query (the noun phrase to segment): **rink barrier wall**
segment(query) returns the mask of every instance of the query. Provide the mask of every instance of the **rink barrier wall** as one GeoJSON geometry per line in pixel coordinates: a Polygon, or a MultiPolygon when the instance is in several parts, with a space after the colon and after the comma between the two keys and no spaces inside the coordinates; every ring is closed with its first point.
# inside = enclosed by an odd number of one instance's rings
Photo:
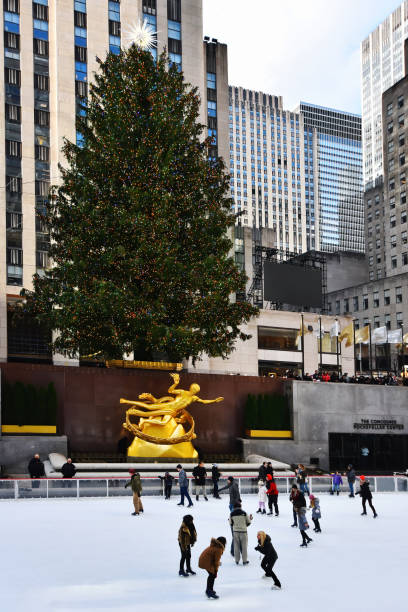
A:
{"type": "MultiPolygon", "coordinates": [[[[28,478],[14,479],[0,479],[0,500],[73,498],[78,499],[82,498],[121,497],[133,495],[130,488],[124,488],[125,483],[130,479],[126,477],[104,478],[93,477],[68,479],[54,478],[33,479],[28,478]]],[[[372,493],[383,492],[395,493],[408,491],[408,478],[404,476],[369,476],[372,493]]],[[[142,476],[143,496],[159,496],[164,495],[164,484],[158,477],[148,476],[142,476]]],[[[308,477],[308,482],[310,493],[319,494],[329,494],[331,489],[331,478],[327,476],[308,477]]],[[[251,477],[238,475],[234,477],[237,481],[241,494],[258,494],[258,477],[251,477]]],[[[275,480],[280,494],[289,495],[291,486],[295,481],[293,477],[276,477],[275,480]]],[[[211,479],[207,479],[206,486],[207,494],[211,495],[213,487],[211,479]]],[[[180,492],[177,484],[173,482],[172,497],[178,497],[180,492]]],[[[346,494],[350,493],[347,481],[341,485],[341,492],[346,494]]],[[[190,476],[189,481],[190,494],[195,495],[194,484],[190,476]]],[[[227,479],[223,477],[218,484],[220,488],[226,483],[227,479]]],[[[227,498],[228,490],[220,494],[225,493],[227,498]]]]}

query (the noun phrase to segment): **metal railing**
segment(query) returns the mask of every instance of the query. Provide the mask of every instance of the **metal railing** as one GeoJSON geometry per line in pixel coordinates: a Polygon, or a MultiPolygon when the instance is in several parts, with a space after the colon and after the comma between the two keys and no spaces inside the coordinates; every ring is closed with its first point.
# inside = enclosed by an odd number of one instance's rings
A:
{"type": "MultiPolygon", "coordinates": [[[[129,479],[124,477],[108,478],[91,477],[93,478],[55,479],[51,478],[33,479],[0,479],[0,499],[35,499],[75,498],[120,497],[132,495],[130,487],[125,489],[125,484],[129,479]]],[[[392,493],[408,491],[408,478],[404,476],[369,476],[372,492],[388,492],[392,493]]],[[[164,484],[159,478],[150,476],[142,476],[143,496],[159,496],[164,494],[164,484]]],[[[329,493],[331,489],[331,478],[327,476],[308,477],[308,482],[310,493],[329,493]]],[[[236,476],[241,494],[256,494],[258,490],[258,477],[236,476]]],[[[293,477],[275,477],[279,493],[288,495],[292,484],[296,481],[293,477]]],[[[213,485],[211,479],[207,479],[206,486],[208,494],[212,491],[213,485]]],[[[177,495],[180,490],[175,480],[172,491],[173,495],[177,495]]],[[[346,494],[349,490],[346,479],[340,490],[346,494]]],[[[194,485],[191,478],[189,478],[190,492],[194,494],[194,485]]],[[[222,478],[219,483],[220,488],[226,484],[226,478],[222,478]]]]}

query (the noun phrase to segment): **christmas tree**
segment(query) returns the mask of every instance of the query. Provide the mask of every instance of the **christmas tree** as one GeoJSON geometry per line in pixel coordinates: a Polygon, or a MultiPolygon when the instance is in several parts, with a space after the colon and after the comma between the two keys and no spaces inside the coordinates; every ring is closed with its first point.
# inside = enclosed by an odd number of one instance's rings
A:
{"type": "Polygon", "coordinates": [[[61,169],[62,184],[53,189],[47,207],[46,219],[52,238],[50,250],[53,266],[43,277],[34,275],[34,290],[21,292],[26,299],[24,308],[57,332],[52,349],[70,356],[97,354],[102,358],[119,358],[133,350],[136,358],[150,358],[158,353],[171,359],[197,358],[203,353],[213,356],[225,356],[232,352],[236,338],[247,339],[238,327],[257,312],[249,303],[231,301],[231,295],[245,290],[245,275],[238,269],[230,255],[231,243],[227,234],[234,221],[228,194],[229,182],[222,159],[208,160],[209,141],[202,138],[203,128],[198,121],[200,103],[197,90],[186,84],[175,66],[169,69],[167,56],[163,53],[156,63],[150,52],[133,45],[117,55],[109,54],[96,75],[86,105],[79,114],[76,126],[82,137],[80,146],[66,140],[63,149],[68,164],[61,169]]]}

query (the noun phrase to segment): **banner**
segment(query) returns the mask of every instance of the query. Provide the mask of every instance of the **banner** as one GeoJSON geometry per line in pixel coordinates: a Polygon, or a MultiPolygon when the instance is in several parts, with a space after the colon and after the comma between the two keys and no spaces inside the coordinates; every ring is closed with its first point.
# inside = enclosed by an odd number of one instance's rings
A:
{"type": "Polygon", "coordinates": [[[379,327],[372,330],[371,339],[373,344],[383,344],[387,343],[387,330],[386,326],[382,326],[384,327],[379,327]]]}
{"type": "Polygon", "coordinates": [[[388,334],[388,343],[391,344],[401,344],[402,342],[402,327],[398,329],[389,331],[388,334]]]}
{"type": "Polygon", "coordinates": [[[343,342],[343,340],[346,340],[346,345],[344,346],[348,347],[352,346],[354,341],[353,334],[353,323],[351,323],[346,327],[344,328],[339,337],[339,342],[343,342]]]}
{"type": "Polygon", "coordinates": [[[368,344],[369,342],[369,327],[368,325],[364,327],[355,331],[355,340],[356,344],[368,344]]]}
{"type": "Polygon", "coordinates": [[[339,335],[340,331],[339,325],[338,321],[335,321],[331,327],[330,330],[330,337],[335,337],[339,335]]]}

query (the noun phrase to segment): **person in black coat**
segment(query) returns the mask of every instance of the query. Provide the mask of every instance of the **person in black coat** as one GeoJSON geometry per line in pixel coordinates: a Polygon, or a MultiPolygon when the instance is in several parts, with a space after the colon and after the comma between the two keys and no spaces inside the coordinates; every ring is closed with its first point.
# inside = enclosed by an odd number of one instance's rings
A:
{"type": "Polygon", "coordinates": [[[354,484],[356,480],[356,474],[354,469],[352,465],[350,463],[348,466],[345,474],[347,478],[350,492],[349,497],[354,497],[354,484]]]}
{"type": "Polygon", "coordinates": [[[64,479],[68,478],[72,478],[74,477],[76,472],[76,468],[74,464],[72,463],[72,459],[68,458],[66,463],[62,466],[61,470],[64,479]]]}
{"type": "Polygon", "coordinates": [[[261,480],[265,481],[266,480],[267,468],[267,463],[265,460],[262,465],[260,467],[258,473],[258,480],[261,480]]]}
{"type": "Polygon", "coordinates": [[[211,471],[212,475],[213,489],[213,497],[217,499],[221,499],[218,492],[218,483],[221,476],[221,474],[218,468],[217,464],[213,463],[211,471]]]}
{"type": "MultiPolygon", "coordinates": [[[[44,465],[40,458],[39,454],[35,454],[33,458],[30,461],[28,465],[28,470],[31,479],[38,479],[45,476],[45,472],[44,465]]],[[[39,487],[39,483],[33,483],[33,487],[37,488],[39,487]]]]}
{"type": "Polygon", "coordinates": [[[267,462],[266,471],[267,476],[269,474],[273,479],[273,471],[272,464],[269,460],[269,462],[267,462]]]}
{"type": "Polygon", "coordinates": [[[206,494],[206,485],[205,487],[207,473],[203,463],[201,460],[198,465],[193,469],[192,473],[194,480],[195,488],[196,500],[199,501],[199,494],[202,493],[206,501],[208,501],[206,494]]]}
{"type": "Polygon", "coordinates": [[[265,577],[271,577],[274,581],[274,588],[281,588],[281,584],[277,576],[273,571],[273,567],[278,557],[277,553],[272,544],[270,536],[263,531],[259,531],[257,535],[258,544],[254,549],[264,555],[264,557],[261,563],[261,567],[265,572],[265,577]]]}
{"type": "Polygon", "coordinates": [[[297,485],[293,485],[292,488],[294,491],[292,499],[293,506],[295,511],[302,507],[306,507],[306,502],[305,498],[303,494],[297,487],[297,485]]]}
{"type": "Polygon", "coordinates": [[[170,499],[171,497],[171,492],[174,479],[174,477],[167,471],[166,473],[165,471],[165,476],[159,476],[160,480],[164,483],[164,491],[165,499],[170,499]]]}
{"type": "Polygon", "coordinates": [[[368,500],[368,503],[373,512],[373,518],[376,518],[378,516],[374,507],[372,504],[372,494],[370,488],[370,484],[368,480],[366,481],[365,476],[361,475],[360,478],[360,490],[355,494],[361,496],[363,509],[362,515],[367,515],[366,508],[366,503],[368,500]]]}

